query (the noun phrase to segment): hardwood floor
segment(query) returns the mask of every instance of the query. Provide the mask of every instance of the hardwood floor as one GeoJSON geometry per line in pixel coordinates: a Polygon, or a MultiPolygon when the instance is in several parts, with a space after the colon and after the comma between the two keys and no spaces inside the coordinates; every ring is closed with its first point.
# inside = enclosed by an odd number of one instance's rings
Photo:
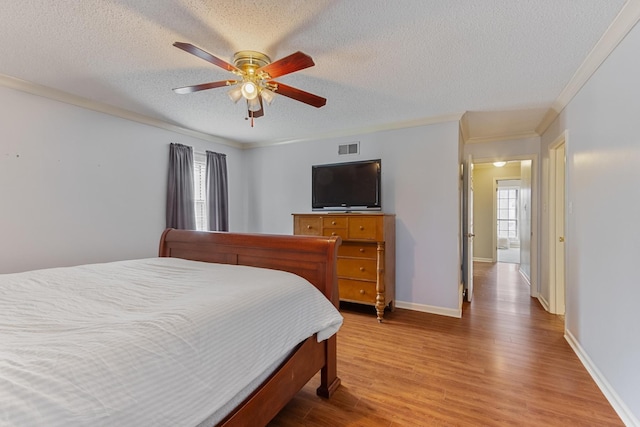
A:
{"type": "Polygon", "coordinates": [[[517,264],[474,263],[475,293],[472,303],[464,303],[462,320],[401,309],[385,315],[385,323],[377,324],[374,310],[368,306],[365,311],[343,308],[345,323],[338,336],[338,371],[343,384],[330,401],[315,396],[318,377],[309,382],[269,425],[275,426],[497,426],[506,425],[529,426],[619,426],[623,424],[562,336],[564,318],[548,314],[530,295],[528,287],[516,270],[517,264]]]}

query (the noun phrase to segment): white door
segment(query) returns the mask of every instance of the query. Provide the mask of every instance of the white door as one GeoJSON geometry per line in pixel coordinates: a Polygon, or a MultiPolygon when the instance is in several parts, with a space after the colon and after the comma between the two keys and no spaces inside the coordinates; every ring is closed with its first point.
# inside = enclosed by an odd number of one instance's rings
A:
{"type": "Polygon", "coordinates": [[[555,254],[555,279],[556,303],[555,312],[558,314],[564,314],[565,310],[565,222],[565,158],[565,144],[563,143],[555,150],[556,158],[556,181],[555,208],[556,212],[555,231],[555,243],[556,247],[555,254]]]}
{"type": "Polygon", "coordinates": [[[473,216],[473,168],[472,157],[470,154],[463,167],[463,259],[463,275],[465,296],[466,300],[470,302],[473,296],[473,239],[474,235],[473,216]]]}
{"type": "Polygon", "coordinates": [[[550,177],[549,206],[549,223],[550,227],[549,240],[549,262],[550,266],[549,279],[550,283],[549,310],[552,314],[565,314],[565,191],[565,167],[565,140],[566,136],[562,134],[550,149],[550,162],[549,173],[550,177]]]}

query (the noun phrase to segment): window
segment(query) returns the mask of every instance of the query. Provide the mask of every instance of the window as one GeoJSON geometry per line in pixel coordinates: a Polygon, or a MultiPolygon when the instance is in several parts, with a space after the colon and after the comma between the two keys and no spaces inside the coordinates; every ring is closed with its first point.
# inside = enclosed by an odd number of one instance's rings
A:
{"type": "Polygon", "coordinates": [[[518,192],[520,190],[516,187],[499,187],[497,190],[497,222],[498,238],[502,237],[512,239],[518,239],[518,192]]]}
{"type": "Polygon", "coordinates": [[[206,155],[199,153],[194,153],[194,190],[196,225],[196,230],[203,231],[207,231],[206,198],[206,155]]]}

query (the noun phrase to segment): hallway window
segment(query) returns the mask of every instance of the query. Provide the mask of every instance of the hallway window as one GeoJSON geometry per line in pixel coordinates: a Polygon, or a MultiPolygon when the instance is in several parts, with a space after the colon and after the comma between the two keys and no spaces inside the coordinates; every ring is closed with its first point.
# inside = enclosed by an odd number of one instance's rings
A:
{"type": "Polygon", "coordinates": [[[518,193],[519,189],[516,187],[499,187],[497,190],[497,224],[498,238],[518,239],[518,193]]]}

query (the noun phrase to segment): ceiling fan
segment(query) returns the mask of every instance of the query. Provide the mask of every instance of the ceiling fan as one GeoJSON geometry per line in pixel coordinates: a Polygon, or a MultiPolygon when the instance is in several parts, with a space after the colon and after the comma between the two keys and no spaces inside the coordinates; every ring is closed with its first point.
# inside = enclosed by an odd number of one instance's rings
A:
{"type": "Polygon", "coordinates": [[[175,42],[174,46],[235,74],[238,78],[182,87],[172,89],[179,94],[185,94],[225,86],[232,86],[228,93],[229,97],[236,103],[243,97],[247,102],[248,116],[251,120],[251,124],[253,128],[253,119],[264,116],[263,101],[271,105],[276,93],[318,108],[326,105],[326,99],[302,90],[271,80],[315,65],[311,57],[299,51],[274,62],[265,54],[253,51],[240,51],[234,54],[233,65],[189,43],[175,42]]]}

